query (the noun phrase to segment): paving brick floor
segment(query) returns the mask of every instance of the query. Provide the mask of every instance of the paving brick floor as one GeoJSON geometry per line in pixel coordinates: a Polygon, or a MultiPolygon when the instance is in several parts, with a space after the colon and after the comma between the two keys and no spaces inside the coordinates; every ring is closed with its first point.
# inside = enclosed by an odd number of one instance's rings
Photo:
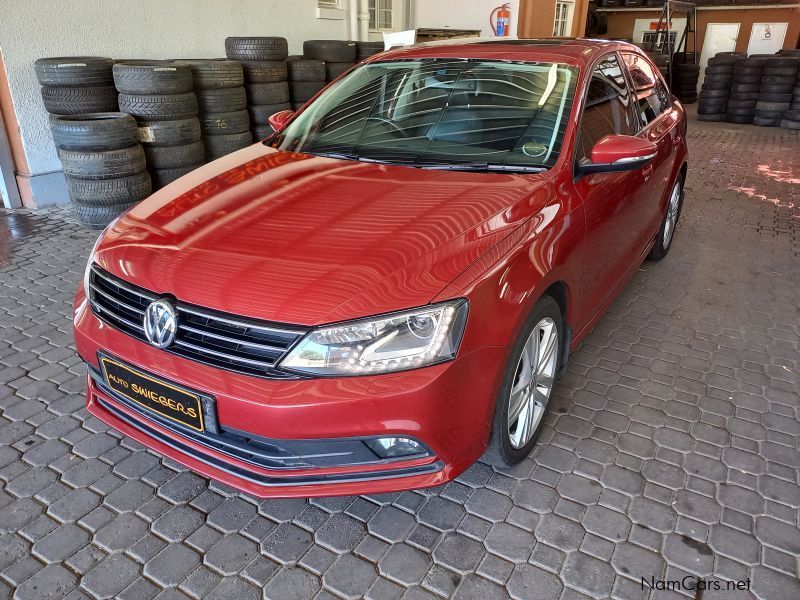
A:
{"type": "Polygon", "coordinates": [[[72,348],[69,317],[73,295],[94,235],[79,228],[64,209],[0,212],[0,597],[162,599],[341,598],[640,598],[695,597],[695,592],[648,592],[640,580],[702,579],[710,584],[750,580],[750,592],[706,591],[702,598],[799,599],[800,365],[800,137],[789,132],[691,122],[691,162],[686,205],[670,256],[659,264],[647,263],[578,351],[560,384],[541,441],[530,458],[513,470],[499,472],[478,463],[455,482],[431,491],[306,501],[260,501],[203,479],[108,429],[83,409],[84,369],[72,348]]]}

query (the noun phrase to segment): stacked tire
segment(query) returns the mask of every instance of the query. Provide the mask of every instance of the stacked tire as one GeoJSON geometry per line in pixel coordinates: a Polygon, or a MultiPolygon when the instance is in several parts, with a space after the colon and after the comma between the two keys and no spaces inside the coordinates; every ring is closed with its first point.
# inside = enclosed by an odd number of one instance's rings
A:
{"type": "Polygon", "coordinates": [[[384,51],[384,41],[362,42],[360,41],[356,43],[356,62],[361,62],[374,55],[384,51]]]}
{"type": "Polygon", "coordinates": [[[783,128],[793,130],[800,130],[800,70],[793,91],[793,96],[789,111],[786,111],[780,125],[783,128]]]}
{"type": "Polygon", "coordinates": [[[657,67],[663,77],[668,81],[668,74],[669,56],[660,52],[652,51],[645,51],[645,53],[657,67]]]}
{"type": "Polygon", "coordinates": [[[46,110],[52,115],[68,115],[118,111],[116,90],[114,86],[112,70],[114,63],[113,59],[102,57],[54,57],[35,60],[35,70],[38,81],[42,87],[41,94],[46,110]]]}
{"type": "Polygon", "coordinates": [[[287,62],[291,103],[292,110],[297,110],[326,85],[326,63],[321,60],[306,58],[296,58],[287,62]]]}
{"type": "Polygon", "coordinates": [[[765,59],[761,57],[751,57],[740,61],[735,64],[726,114],[726,121],[733,123],[744,124],[752,123],[755,115],[756,105],[759,98],[759,91],[765,59]]]}
{"type": "Polygon", "coordinates": [[[761,126],[779,126],[784,118],[784,114],[790,109],[793,99],[793,92],[796,82],[800,58],[789,56],[776,55],[768,57],[765,61],[760,85],[759,98],[756,107],[753,124],[761,126]]]}
{"type": "Polygon", "coordinates": [[[290,108],[290,99],[287,68],[288,44],[287,39],[280,37],[228,37],[225,41],[226,54],[228,58],[241,62],[245,81],[247,108],[250,120],[251,142],[253,138],[260,140],[273,133],[267,122],[267,118],[274,113],[290,108]]]}
{"type": "Polygon", "coordinates": [[[699,97],[698,114],[698,120],[705,121],[724,121],[726,117],[726,111],[736,64],[745,58],[741,55],[729,53],[720,53],[709,59],[699,97]]]}
{"type": "Polygon", "coordinates": [[[190,66],[168,61],[132,61],[114,64],[114,81],[119,94],[120,110],[133,116],[138,123],[140,140],[143,145],[154,189],[158,189],[204,163],[204,148],[201,139],[197,100],[193,90],[192,72],[190,66]]]}
{"type": "Polygon", "coordinates": [[[90,113],[79,115],[51,115],[50,120],[51,131],[66,175],[70,196],[77,219],[86,226],[95,229],[103,228],[121,213],[132,207],[151,193],[151,180],[146,168],[145,152],[138,142],[138,128],[134,118],[124,113],[115,112],[111,113],[90,113]]]}
{"type": "Polygon", "coordinates": [[[247,108],[247,99],[244,83],[243,69],[240,62],[233,60],[184,60],[176,62],[189,65],[193,73],[194,91],[198,101],[199,120],[206,160],[210,161],[252,144],[252,135],[250,131],[250,120],[247,108]]]}
{"type": "Polygon", "coordinates": [[[696,53],[682,53],[674,53],[672,63],[673,68],[672,81],[672,92],[685,104],[690,104],[697,101],[697,84],[699,77],[700,66],[696,62],[696,53]]]}
{"type": "MultiPolygon", "coordinates": [[[[357,57],[357,43],[353,41],[329,40],[310,40],[303,43],[303,54],[306,59],[324,61],[326,73],[325,81],[330,82],[337,78],[355,65],[357,57]]],[[[306,97],[300,96],[298,100],[292,97],[293,104],[298,102],[305,103],[313,95],[306,97]]]]}

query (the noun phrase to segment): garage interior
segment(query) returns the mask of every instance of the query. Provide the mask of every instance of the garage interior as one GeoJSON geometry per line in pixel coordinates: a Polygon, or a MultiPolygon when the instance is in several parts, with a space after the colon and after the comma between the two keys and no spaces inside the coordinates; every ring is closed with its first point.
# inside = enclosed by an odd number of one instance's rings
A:
{"type": "MultiPolygon", "coordinates": [[[[603,599],[674,598],[789,600],[800,599],[800,137],[796,128],[705,119],[696,102],[687,103],[689,163],[682,216],[668,260],[645,263],[571,359],[557,386],[539,443],[524,462],[508,470],[477,462],[457,479],[440,487],[377,495],[285,500],[256,498],[201,476],[131,440],[90,415],[85,408],[86,367],[76,353],[72,333],[73,299],[97,234],[77,221],[33,63],[47,57],[91,56],[130,60],[210,59],[226,56],[226,37],[279,35],[288,41],[288,55],[300,55],[309,39],[381,43],[385,34],[416,29],[418,41],[496,35],[498,0],[295,0],[238,0],[234,3],[147,0],[110,5],[82,0],[58,4],[35,1],[4,9],[0,30],[0,415],[0,598],[31,599],[425,598],[603,599]]],[[[678,12],[666,31],[657,27],[664,3],[647,0],[515,0],[507,4],[510,37],[592,36],[647,44],[671,36],[700,68],[695,90],[701,90],[709,60],[722,53],[800,56],[800,5],[793,0],[697,1],[689,28],[678,12]]]]}

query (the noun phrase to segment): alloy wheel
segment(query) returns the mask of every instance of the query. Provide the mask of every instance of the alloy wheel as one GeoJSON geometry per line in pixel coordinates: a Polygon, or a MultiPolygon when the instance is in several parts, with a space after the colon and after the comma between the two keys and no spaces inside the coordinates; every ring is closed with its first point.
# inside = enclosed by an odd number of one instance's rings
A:
{"type": "Polygon", "coordinates": [[[515,374],[514,380],[508,401],[508,435],[511,446],[517,449],[526,445],[537,430],[546,410],[554,384],[559,348],[558,329],[554,320],[548,316],[537,323],[525,344],[515,374]]]}
{"type": "Polygon", "coordinates": [[[663,236],[662,245],[665,250],[669,247],[672,239],[677,221],[680,204],[681,188],[681,184],[679,179],[673,188],[668,205],[665,222],[663,236]]]}

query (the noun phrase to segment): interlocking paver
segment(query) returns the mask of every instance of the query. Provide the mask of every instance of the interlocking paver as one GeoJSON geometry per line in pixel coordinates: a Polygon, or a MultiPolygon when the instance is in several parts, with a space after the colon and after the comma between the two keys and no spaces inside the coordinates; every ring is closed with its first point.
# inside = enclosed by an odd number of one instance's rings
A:
{"type": "Polygon", "coordinates": [[[519,467],[498,471],[477,462],[456,481],[436,489],[351,498],[257,500],[207,480],[117,434],[84,411],[85,369],[74,354],[69,322],[72,293],[80,281],[94,234],[80,229],[65,209],[0,211],[0,240],[10,239],[0,259],[0,566],[0,596],[137,599],[214,598],[321,598],[333,597],[398,598],[645,598],[638,578],[689,575],[752,581],[752,595],[761,600],[799,598],[800,418],[798,411],[800,256],[800,186],[797,178],[800,137],[782,131],[691,122],[688,136],[691,154],[686,203],[670,256],[659,264],[646,263],[575,354],[558,387],[539,447],[519,467]]]}

